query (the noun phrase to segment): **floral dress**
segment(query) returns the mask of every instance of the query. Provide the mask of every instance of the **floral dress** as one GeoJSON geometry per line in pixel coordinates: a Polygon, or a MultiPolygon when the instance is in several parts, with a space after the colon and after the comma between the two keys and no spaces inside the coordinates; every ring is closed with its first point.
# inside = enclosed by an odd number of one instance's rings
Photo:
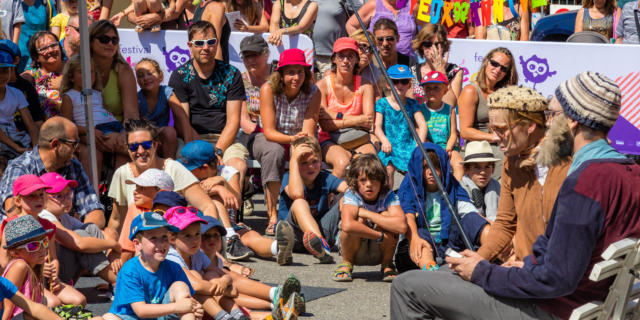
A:
{"type": "Polygon", "coordinates": [[[45,116],[48,118],[59,115],[61,107],[62,99],[60,95],[59,90],[51,86],[51,80],[62,76],[62,74],[53,72],[45,73],[40,69],[38,69],[31,72],[35,82],[35,88],[38,93],[45,116]]]}
{"type": "MultiPolygon", "coordinates": [[[[396,110],[391,106],[386,98],[381,98],[376,103],[375,109],[376,113],[382,114],[383,120],[383,130],[392,147],[392,152],[388,154],[382,151],[377,154],[385,167],[390,162],[400,171],[407,171],[410,158],[413,151],[416,145],[408,125],[405,120],[401,110],[396,110]]],[[[413,119],[415,113],[419,111],[419,105],[417,101],[413,99],[407,99],[405,107],[408,114],[413,119]]]]}

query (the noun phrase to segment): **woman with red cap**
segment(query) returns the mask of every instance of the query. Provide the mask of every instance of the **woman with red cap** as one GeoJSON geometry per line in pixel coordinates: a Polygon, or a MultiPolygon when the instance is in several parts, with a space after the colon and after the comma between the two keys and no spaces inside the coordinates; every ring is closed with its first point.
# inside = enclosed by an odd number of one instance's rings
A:
{"type": "Polygon", "coordinates": [[[346,37],[337,39],[334,44],[331,59],[331,70],[317,84],[322,95],[320,113],[320,126],[319,139],[322,149],[323,157],[333,168],[332,174],[340,178],[344,177],[345,169],[354,154],[376,153],[375,149],[369,139],[369,132],[372,128],[374,119],[374,92],[372,84],[362,81],[362,77],[358,75],[359,61],[358,45],[356,40],[346,37]]]}
{"type": "Polygon", "coordinates": [[[319,90],[313,82],[310,66],[306,61],[304,52],[296,47],[282,52],[275,72],[272,73],[268,81],[260,89],[260,115],[264,131],[256,135],[252,148],[253,156],[262,165],[261,178],[265,193],[269,223],[265,233],[273,235],[277,218],[277,203],[286,161],[288,145],[298,137],[307,136],[315,136],[321,97],[319,90]]]}

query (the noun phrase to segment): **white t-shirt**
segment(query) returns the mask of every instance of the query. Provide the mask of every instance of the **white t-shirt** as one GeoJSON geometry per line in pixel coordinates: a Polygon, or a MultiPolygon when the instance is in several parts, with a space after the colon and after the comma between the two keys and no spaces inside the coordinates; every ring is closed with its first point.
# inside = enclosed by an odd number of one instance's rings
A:
{"type": "Polygon", "coordinates": [[[196,254],[191,256],[191,266],[187,266],[185,261],[180,254],[174,247],[170,247],[170,248],[166,257],[167,260],[172,261],[178,264],[183,268],[196,271],[200,273],[204,273],[211,263],[211,261],[200,249],[196,254]]]}
{"type": "Polygon", "coordinates": [[[74,230],[79,228],[84,225],[82,222],[68,214],[64,214],[59,217],[59,219],[52,213],[45,209],[43,209],[38,215],[39,217],[47,220],[53,223],[60,223],[66,228],[70,230],[74,230]]]}
{"type": "Polygon", "coordinates": [[[6,93],[4,99],[0,103],[0,124],[15,126],[14,122],[14,116],[16,112],[20,109],[27,108],[28,103],[23,93],[19,90],[10,86],[6,86],[6,93]]]}
{"type": "MultiPolygon", "coordinates": [[[[133,192],[135,189],[135,184],[126,184],[125,180],[134,178],[129,162],[116,170],[113,176],[108,196],[114,199],[118,205],[128,207],[129,204],[133,203],[133,192]]],[[[188,170],[180,163],[172,159],[166,159],[165,161],[163,170],[171,177],[174,183],[174,191],[183,195],[184,189],[185,189],[195,183],[199,183],[199,180],[188,170]]]]}
{"type": "MultiPolygon", "coordinates": [[[[105,109],[103,105],[102,92],[92,89],[92,104],[94,125],[96,125],[118,121],[113,114],[105,109]]],[[[71,88],[65,94],[71,99],[73,108],[73,119],[77,126],[86,127],[85,107],[84,102],[84,98],[80,92],[71,88]]]]}

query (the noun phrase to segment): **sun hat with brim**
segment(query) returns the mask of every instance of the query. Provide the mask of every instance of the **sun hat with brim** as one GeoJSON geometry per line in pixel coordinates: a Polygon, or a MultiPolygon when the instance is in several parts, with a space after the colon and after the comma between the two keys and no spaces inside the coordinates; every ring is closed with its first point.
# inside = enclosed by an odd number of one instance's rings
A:
{"type": "Polygon", "coordinates": [[[165,205],[169,207],[187,206],[188,204],[187,200],[179,194],[173,191],[159,191],[156,195],[153,200],[153,206],[158,205],[165,205]]]}
{"type": "Polygon", "coordinates": [[[15,67],[14,63],[13,65],[14,60],[12,54],[6,51],[0,51],[0,68],[13,67],[15,67]]]}
{"type": "Polygon", "coordinates": [[[148,187],[153,186],[163,190],[172,191],[174,190],[174,184],[172,179],[165,171],[154,168],[151,168],[146,170],[141,174],[137,177],[125,180],[125,184],[133,184],[144,187],[148,187]]]}
{"type": "Polygon", "coordinates": [[[182,149],[180,153],[181,155],[177,160],[190,171],[212,162],[216,157],[215,150],[212,144],[208,142],[201,140],[194,140],[194,141],[187,143],[182,149]]]}
{"type": "Polygon", "coordinates": [[[164,217],[168,223],[176,227],[180,230],[184,229],[193,223],[198,222],[205,223],[206,225],[207,222],[201,218],[198,214],[199,211],[195,213],[191,211],[186,207],[173,207],[168,209],[164,215],[164,217]],[[182,211],[182,213],[179,212],[182,211]]]}
{"type": "Polygon", "coordinates": [[[421,80],[421,85],[424,85],[430,83],[436,83],[448,85],[449,83],[447,77],[442,73],[438,71],[432,70],[433,71],[429,71],[426,75],[425,74],[421,80]]]}
{"type": "Polygon", "coordinates": [[[243,38],[240,44],[240,52],[256,52],[260,53],[265,52],[268,48],[268,44],[260,34],[256,34],[243,38]]]}
{"type": "Polygon", "coordinates": [[[202,224],[201,227],[201,234],[205,233],[212,228],[216,228],[222,236],[226,236],[227,233],[225,228],[222,225],[216,218],[209,216],[202,216],[201,218],[206,221],[206,224],[202,224]]]}
{"type": "Polygon", "coordinates": [[[333,53],[336,53],[345,50],[350,50],[355,51],[356,55],[358,52],[358,48],[357,41],[351,38],[347,37],[341,37],[334,42],[333,49],[333,53]]]}
{"type": "Polygon", "coordinates": [[[411,72],[409,67],[405,65],[400,64],[396,64],[388,68],[387,72],[390,78],[393,79],[411,79],[413,78],[413,74],[411,72]]]}
{"type": "Polygon", "coordinates": [[[291,65],[299,65],[305,67],[310,67],[311,65],[306,62],[305,54],[303,50],[297,48],[288,49],[283,51],[280,55],[278,66],[275,70],[278,70],[283,67],[291,65]]]}
{"type": "Polygon", "coordinates": [[[169,231],[177,233],[181,230],[170,224],[165,220],[161,214],[154,212],[143,212],[133,219],[133,221],[131,222],[129,238],[132,242],[138,232],[147,230],[151,230],[164,227],[168,228],[169,231]]]}
{"type": "Polygon", "coordinates": [[[466,144],[465,149],[465,154],[464,161],[460,162],[462,164],[470,163],[487,162],[496,162],[501,160],[495,157],[492,151],[491,146],[488,141],[473,141],[466,144]]]}
{"type": "Polygon", "coordinates": [[[6,243],[3,247],[6,249],[10,249],[29,242],[41,236],[49,234],[54,231],[53,229],[45,230],[37,219],[30,215],[24,215],[11,220],[5,225],[3,233],[6,243]]]}
{"type": "Polygon", "coordinates": [[[50,187],[42,181],[38,176],[30,174],[26,174],[28,175],[23,175],[17,178],[13,183],[13,196],[22,195],[20,196],[28,195],[37,190],[42,189],[47,189],[50,187]]]}
{"type": "Polygon", "coordinates": [[[47,193],[58,193],[65,189],[68,185],[70,188],[75,188],[79,185],[76,180],[68,180],[59,174],[55,172],[49,172],[44,174],[39,178],[48,186],[47,193]]]}

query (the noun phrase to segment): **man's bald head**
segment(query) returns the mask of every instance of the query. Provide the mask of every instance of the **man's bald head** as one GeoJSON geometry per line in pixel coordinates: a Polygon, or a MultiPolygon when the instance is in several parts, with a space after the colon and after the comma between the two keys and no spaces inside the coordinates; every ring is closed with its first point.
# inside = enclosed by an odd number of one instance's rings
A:
{"type": "Polygon", "coordinates": [[[75,124],[66,118],[57,116],[50,118],[44,122],[40,129],[38,145],[40,149],[51,149],[51,140],[56,139],[68,139],[73,140],[77,139],[77,128],[75,124]]]}

